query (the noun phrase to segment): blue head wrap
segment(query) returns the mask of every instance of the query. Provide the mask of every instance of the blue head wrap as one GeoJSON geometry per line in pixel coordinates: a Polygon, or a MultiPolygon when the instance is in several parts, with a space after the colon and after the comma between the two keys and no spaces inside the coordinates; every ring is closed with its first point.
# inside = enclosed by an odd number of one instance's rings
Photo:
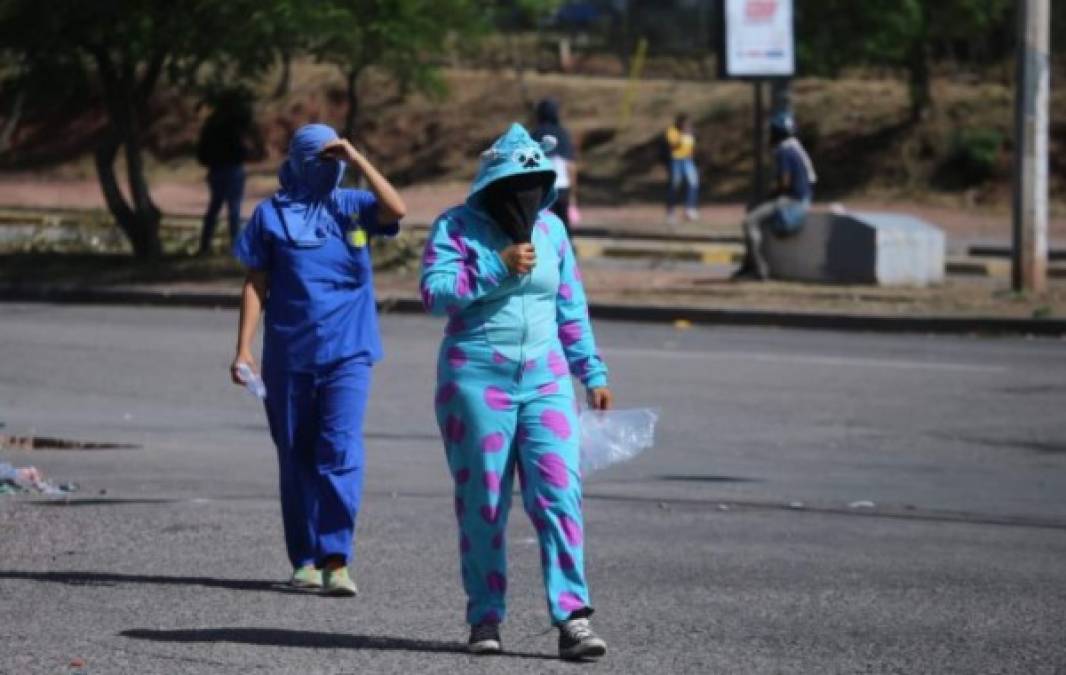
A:
{"type": "Polygon", "coordinates": [[[769,124],[771,128],[787,135],[793,135],[795,132],[795,124],[793,116],[790,113],[782,111],[775,114],[771,117],[769,124]]]}
{"type": "Polygon", "coordinates": [[[299,246],[310,247],[322,245],[326,240],[331,217],[329,202],[333,190],[337,188],[343,176],[345,164],[339,160],[321,158],[320,153],[326,144],[338,138],[337,133],[326,124],[309,124],[298,129],[290,143],[288,156],[280,168],[278,176],[281,188],[274,196],[273,202],[288,236],[293,243],[299,246]]]}

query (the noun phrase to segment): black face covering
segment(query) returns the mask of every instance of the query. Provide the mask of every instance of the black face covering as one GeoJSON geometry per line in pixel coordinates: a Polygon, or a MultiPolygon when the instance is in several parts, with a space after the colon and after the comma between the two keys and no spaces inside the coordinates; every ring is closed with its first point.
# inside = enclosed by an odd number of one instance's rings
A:
{"type": "Polygon", "coordinates": [[[535,172],[505,177],[490,184],[483,190],[483,205],[498,227],[516,243],[527,243],[531,241],[532,230],[545,195],[551,183],[550,173],[535,172]]]}

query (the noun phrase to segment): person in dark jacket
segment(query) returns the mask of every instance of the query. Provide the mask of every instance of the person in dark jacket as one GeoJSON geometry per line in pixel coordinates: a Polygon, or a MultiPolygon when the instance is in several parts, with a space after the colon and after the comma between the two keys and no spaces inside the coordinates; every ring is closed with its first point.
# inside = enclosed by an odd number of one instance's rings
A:
{"type": "Polygon", "coordinates": [[[556,177],[554,185],[558,197],[549,209],[560,218],[566,230],[568,237],[572,238],[572,227],[576,224],[571,216],[577,212],[577,194],[578,180],[574,149],[570,134],[560,121],[560,107],[558,102],[550,97],[540,101],[536,107],[537,127],[530,133],[534,140],[542,143],[547,136],[555,139],[555,145],[545,152],[555,171],[556,177]]]}
{"type": "Polygon", "coordinates": [[[219,214],[224,203],[227,208],[230,241],[235,243],[240,229],[241,209],[245,180],[244,164],[252,154],[261,152],[261,142],[254,128],[252,110],[245,96],[237,92],[227,92],[219,97],[211,114],[203,125],[198,143],[197,154],[199,162],[208,168],[207,181],[210,198],[203,220],[199,252],[201,256],[209,253],[219,214]]]}

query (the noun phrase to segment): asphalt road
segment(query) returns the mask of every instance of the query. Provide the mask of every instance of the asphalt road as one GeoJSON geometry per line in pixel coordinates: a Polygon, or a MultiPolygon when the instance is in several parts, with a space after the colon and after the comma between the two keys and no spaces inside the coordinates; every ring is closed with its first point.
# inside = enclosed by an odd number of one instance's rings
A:
{"type": "Polygon", "coordinates": [[[358,599],[331,601],[278,586],[287,575],[276,496],[276,468],[262,413],[253,398],[227,382],[236,316],[228,311],[0,304],[0,433],[137,444],[137,449],[0,451],[3,460],[40,466],[50,476],[82,485],[69,501],[0,496],[0,673],[486,672],[736,673],[925,672],[1066,673],[1066,342],[1045,340],[889,336],[753,329],[693,329],[600,322],[596,327],[620,407],[655,406],[662,412],[656,447],[629,463],[607,469],[585,483],[590,577],[597,613],[594,622],[611,647],[603,663],[574,666],[556,661],[541,594],[533,529],[517,509],[511,523],[510,617],[504,627],[505,656],[478,660],[460,652],[465,639],[448,481],[430,407],[439,324],[419,317],[385,317],[382,328],[389,357],[378,368],[368,420],[368,476],[357,551],[358,599]]]}

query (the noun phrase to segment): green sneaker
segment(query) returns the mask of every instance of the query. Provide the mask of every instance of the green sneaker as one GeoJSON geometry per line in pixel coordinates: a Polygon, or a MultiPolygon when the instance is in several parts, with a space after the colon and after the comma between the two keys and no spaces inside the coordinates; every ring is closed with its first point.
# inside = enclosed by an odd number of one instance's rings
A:
{"type": "Polygon", "coordinates": [[[294,570],[290,581],[290,585],[295,588],[306,589],[315,589],[322,588],[323,584],[323,573],[312,565],[306,565],[294,570]]]}
{"type": "Polygon", "coordinates": [[[322,593],[325,595],[339,597],[351,597],[357,595],[358,591],[355,583],[349,575],[347,566],[331,570],[323,570],[323,589],[322,593]]]}

